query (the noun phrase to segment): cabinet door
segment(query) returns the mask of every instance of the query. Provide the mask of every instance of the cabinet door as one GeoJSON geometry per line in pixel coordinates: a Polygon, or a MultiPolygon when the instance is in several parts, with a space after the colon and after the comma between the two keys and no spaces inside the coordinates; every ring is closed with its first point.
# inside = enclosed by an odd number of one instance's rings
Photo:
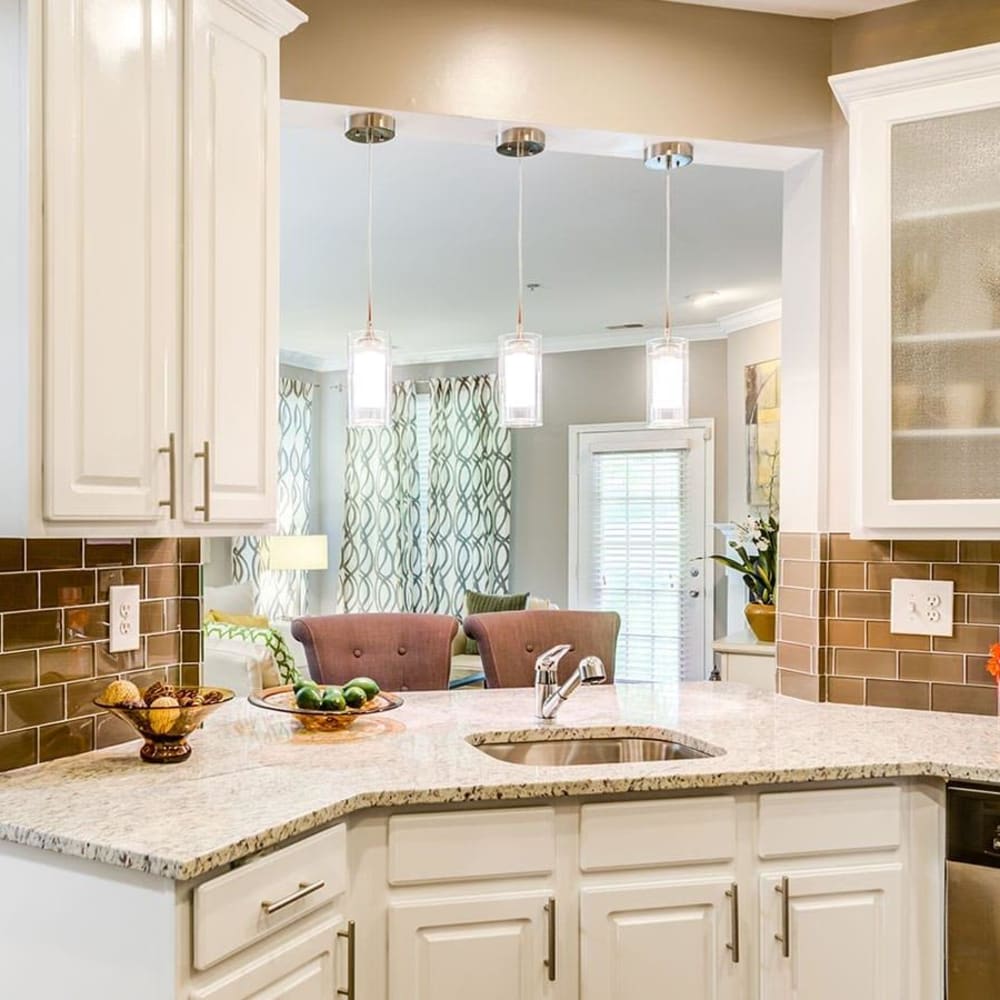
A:
{"type": "Polygon", "coordinates": [[[180,191],[179,90],[180,47],[176,0],[46,0],[43,10],[43,299],[43,515],[48,519],[146,521],[170,515],[159,503],[169,495],[169,455],[159,453],[176,430],[177,374],[180,311],[179,222],[180,191]]]}
{"type": "Polygon", "coordinates": [[[389,916],[388,974],[389,996],[417,1000],[536,1000],[554,996],[554,984],[548,980],[546,967],[547,943],[546,896],[535,891],[434,901],[390,904],[389,916]]]}
{"type": "Polygon", "coordinates": [[[731,947],[738,913],[727,893],[732,888],[728,879],[585,888],[580,897],[580,938],[581,1000],[644,1000],[662,993],[690,1000],[721,1000],[740,997],[740,966],[731,947]]]}
{"type": "Polygon", "coordinates": [[[278,422],[277,383],[278,355],[278,144],[279,140],[278,37],[225,0],[190,0],[187,94],[189,152],[185,215],[187,228],[185,356],[185,519],[192,521],[267,523],[276,517],[278,422]]]}
{"type": "Polygon", "coordinates": [[[341,922],[333,919],[279,947],[273,949],[211,984],[195,987],[190,993],[190,1000],[333,1000],[339,984],[336,968],[337,932],[341,922]]]}
{"type": "Polygon", "coordinates": [[[891,528],[960,531],[1000,527],[1000,490],[995,476],[983,473],[1000,463],[1000,252],[1000,179],[995,168],[1000,151],[1000,73],[922,87],[911,69],[907,87],[867,97],[851,107],[852,326],[853,386],[858,407],[855,434],[860,460],[859,527],[872,532],[891,528]],[[953,155],[926,155],[935,148],[953,155]]]}
{"type": "Polygon", "coordinates": [[[903,996],[902,977],[901,866],[894,865],[791,874],[788,883],[787,921],[784,917],[780,876],[765,876],[760,879],[761,933],[761,973],[760,996],[765,1000],[887,1000],[903,996]],[[787,958],[777,937],[787,937],[787,958]]]}

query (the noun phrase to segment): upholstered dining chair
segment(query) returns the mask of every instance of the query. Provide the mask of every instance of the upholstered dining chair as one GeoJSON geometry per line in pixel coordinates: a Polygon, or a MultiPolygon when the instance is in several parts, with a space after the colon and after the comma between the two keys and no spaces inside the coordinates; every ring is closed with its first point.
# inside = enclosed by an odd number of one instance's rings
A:
{"type": "Polygon", "coordinates": [[[585,656],[596,655],[604,662],[608,682],[613,682],[616,648],[621,616],[613,612],[545,610],[500,612],[469,616],[462,624],[466,634],[478,643],[488,688],[524,687],[533,686],[535,660],[539,655],[555,645],[569,643],[573,649],[562,658],[559,667],[559,681],[563,682],[585,656]]]}
{"type": "Polygon", "coordinates": [[[360,613],[297,618],[291,625],[292,636],[304,646],[310,674],[318,683],[342,684],[355,677],[368,675],[387,691],[447,689],[451,666],[451,644],[458,627],[457,619],[447,615],[399,613],[364,614],[360,613]]]}

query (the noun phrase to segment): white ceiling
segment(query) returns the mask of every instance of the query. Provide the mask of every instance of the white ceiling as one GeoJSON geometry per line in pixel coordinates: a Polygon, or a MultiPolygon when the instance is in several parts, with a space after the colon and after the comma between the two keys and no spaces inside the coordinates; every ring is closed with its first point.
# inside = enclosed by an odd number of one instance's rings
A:
{"type": "MultiPolygon", "coordinates": [[[[498,335],[511,330],[515,315],[515,162],[496,155],[491,145],[458,144],[403,136],[375,150],[375,250],[376,326],[390,332],[398,362],[491,355],[498,335]]],[[[525,279],[542,287],[526,294],[526,329],[544,334],[547,349],[637,343],[637,332],[607,332],[607,325],[640,322],[654,329],[662,324],[663,254],[663,174],[647,170],[638,160],[549,151],[525,163],[525,279]]],[[[281,225],[281,337],[284,360],[317,368],[343,368],[345,333],[365,325],[366,148],[346,141],[336,127],[284,126],[282,134],[281,225]]],[[[770,302],[780,297],[782,176],[778,172],[695,165],[674,175],[672,281],[676,325],[711,324],[723,317],[770,302]],[[684,297],[709,288],[723,293],[704,307],[692,305],[684,297]]],[[[701,329],[701,336],[720,336],[718,325],[701,329]]]]}
{"type": "Polygon", "coordinates": [[[913,0],[683,0],[683,2],[697,5],[723,7],[736,9],[799,16],[832,19],[898,6],[911,2],[913,0]]]}

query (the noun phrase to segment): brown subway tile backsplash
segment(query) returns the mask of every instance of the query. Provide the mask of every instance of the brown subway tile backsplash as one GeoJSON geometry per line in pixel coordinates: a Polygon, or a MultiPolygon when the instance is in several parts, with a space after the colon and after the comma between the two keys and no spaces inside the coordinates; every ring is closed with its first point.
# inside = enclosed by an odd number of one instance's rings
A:
{"type": "MultiPolygon", "coordinates": [[[[996,683],[985,667],[990,644],[1000,641],[1000,541],[905,540],[887,541],[850,539],[847,535],[814,536],[812,543],[798,532],[792,546],[779,547],[782,575],[778,595],[779,622],[784,624],[783,638],[791,631],[802,639],[793,622],[785,622],[820,607],[819,643],[808,644],[808,664],[803,642],[790,643],[782,657],[779,641],[779,667],[818,675],[819,681],[801,696],[812,698],[815,689],[835,702],[996,715],[996,683]],[[889,626],[891,581],[897,578],[949,580],[955,584],[953,636],[933,638],[892,633],[889,626]],[[818,566],[811,579],[819,582],[806,587],[807,578],[796,577],[798,560],[788,555],[820,554],[802,562],[818,566]],[[790,588],[787,570],[790,566],[797,586],[790,588]]],[[[803,686],[793,679],[784,683],[785,693],[791,694],[803,686]]]]}
{"type": "Polygon", "coordinates": [[[169,675],[193,684],[200,681],[201,542],[197,539],[0,539],[0,772],[136,738],[133,730],[92,704],[114,676],[126,676],[142,687],[169,675]],[[141,647],[134,652],[111,654],[107,648],[108,589],[117,583],[140,586],[141,647]]]}

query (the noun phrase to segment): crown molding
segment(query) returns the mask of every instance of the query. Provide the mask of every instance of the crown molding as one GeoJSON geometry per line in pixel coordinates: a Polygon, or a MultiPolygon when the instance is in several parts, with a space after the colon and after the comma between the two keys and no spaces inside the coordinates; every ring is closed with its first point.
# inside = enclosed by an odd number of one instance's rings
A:
{"type": "MultiPolygon", "coordinates": [[[[735,332],[779,319],[781,315],[781,300],[777,299],[727,315],[714,322],[674,327],[673,334],[693,342],[722,339],[735,332]]],[[[544,355],[642,346],[657,334],[657,328],[647,328],[612,332],[608,331],[568,336],[546,338],[543,342],[544,355]]],[[[392,364],[396,366],[439,364],[496,358],[496,349],[492,343],[481,343],[465,347],[428,351],[393,351],[392,364]]],[[[283,348],[280,352],[280,363],[317,372],[345,371],[347,365],[342,358],[283,348]]]]}
{"type": "Polygon", "coordinates": [[[741,330],[781,319],[782,313],[782,302],[780,298],[768,302],[720,317],[718,324],[724,337],[741,330]]]}
{"type": "Polygon", "coordinates": [[[858,101],[929,86],[972,79],[1000,73],[1000,42],[869,68],[829,77],[829,83],[843,112],[848,116],[851,105],[858,101]]]}
{"type": "Polygon", "coordinates": [[[221,1],[266,29],[282,36],[287,35],[308,20],[309,16],[285,0],[223,0],[221,1]]]}

